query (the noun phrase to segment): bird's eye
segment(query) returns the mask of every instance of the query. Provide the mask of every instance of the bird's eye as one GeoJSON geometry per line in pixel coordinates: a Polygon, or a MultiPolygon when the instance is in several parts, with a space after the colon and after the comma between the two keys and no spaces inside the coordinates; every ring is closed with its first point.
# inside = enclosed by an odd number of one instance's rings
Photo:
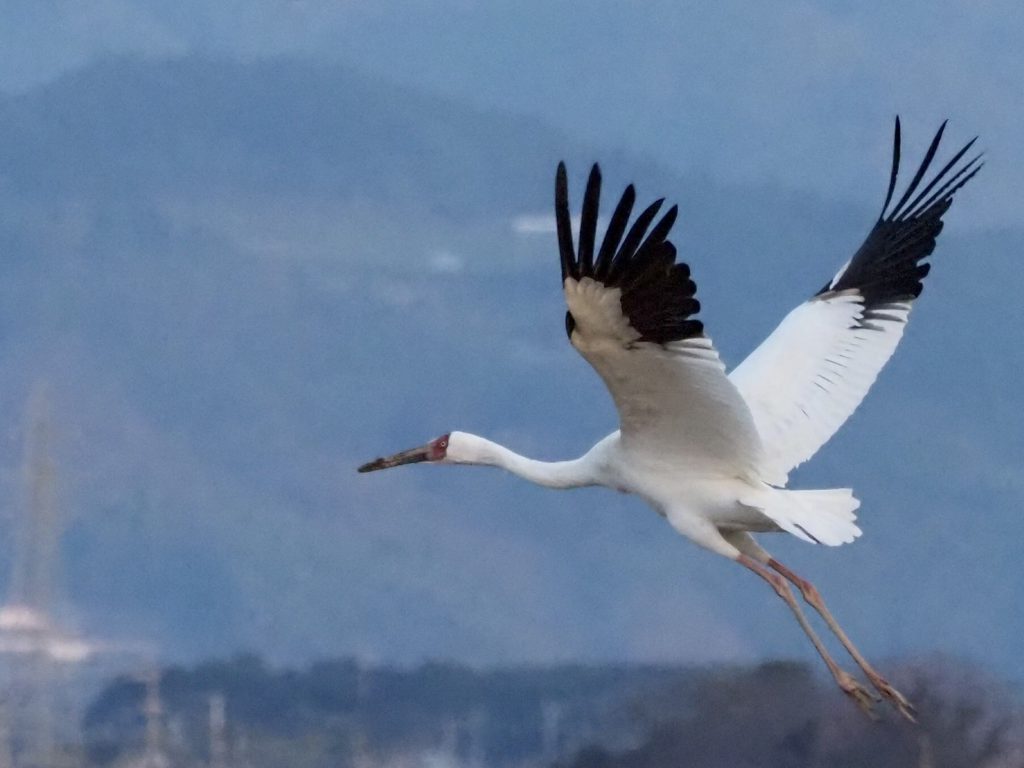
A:
{"type": "Polygon", "coordinates": [[[442,448],[447,448],[448,443],[447,440],[442,440],[437,444],[442,448]]]}

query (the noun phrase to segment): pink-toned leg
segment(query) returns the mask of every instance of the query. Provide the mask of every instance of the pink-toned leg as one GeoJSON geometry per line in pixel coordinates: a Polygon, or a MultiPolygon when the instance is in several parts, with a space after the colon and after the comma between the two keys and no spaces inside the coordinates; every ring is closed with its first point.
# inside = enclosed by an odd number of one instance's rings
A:
{"type": "Polygon", "coordinates": [[[914,715],[915,709],[909,701],[884,678],[873,667],[852,643],[842,628],[829,611],[816,587],[810,582],[799,576],[773,558],[769,558],[767,564],[798,588],[806,602],[813,607],[840,641],[853,659],[863,671],[874,688],[899,711],[901,715],[912,722],[916,722],[914,715]]]}
{"type": "Polygon", "coordinates": [[[839,666],[831,656],[803,614],[786,580],[746,554],[741,554],[736,560],[768,582],[779,596],[788,604],[804,632],[809,638],[843,692],[850,696],[865,714],[875,720],[875,715],[872,708],[875,699],[864,686],[839,666]]]}

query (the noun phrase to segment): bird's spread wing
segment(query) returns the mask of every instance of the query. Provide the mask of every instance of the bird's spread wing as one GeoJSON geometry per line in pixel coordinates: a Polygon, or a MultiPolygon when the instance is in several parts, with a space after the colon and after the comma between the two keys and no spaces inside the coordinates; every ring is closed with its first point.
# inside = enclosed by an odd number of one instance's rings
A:
{"type": "Polygon", "coordinates": [[[940,143],[945,124],[938,131],[914,177],[895,206],[890,210],[900,162],[900,123],[896,121],[891,179],[880,218],[854,256],[814,297],[794,309],[759,347],[729,375],[750,408],[765,450],[765,480],[784,485],[790,471],[816,453],[854,411],[897,346],[930,265],[923,262],[932,252],[954,194],[981,169],[980,155],[961,163],[974,141],[968,143],[922,187],[922,183],[940,143]]]}
{"type": "Polygon", "coordinates": [[[662,199],[649,206],[628,226],[635,198],[633,185],[628,186],[612,215],[600,247],[595,251],[601,176],[597,164],[591,171],[584,197],[577,250],[573,242],[565,166],[559,164],[556,180],[556,217],[564,290],[568,307],[565,326],[571,342],[605,381],[619,412],[622,443],[642,448],[648,455],[679,458],[682,471],[740,474],[755,474],[761,458],[760,440],[747,406],[728,378],[711,341],[704,335],[702,323],[694,317],[700,309],[688,265],[676,262],[676,249],[667,238],[677,213],[674,206],[655,224],[662,199]]]}

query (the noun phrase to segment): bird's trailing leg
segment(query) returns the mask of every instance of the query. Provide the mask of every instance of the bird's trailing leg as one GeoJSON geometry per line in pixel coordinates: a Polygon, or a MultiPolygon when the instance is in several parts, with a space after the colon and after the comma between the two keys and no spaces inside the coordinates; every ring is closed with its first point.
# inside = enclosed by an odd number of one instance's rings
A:
{"type": "Polygon", "coordinates": [[[851,675],[840,667],[828,652],[802,612],[785,578],[746,554],[740,554],[737,561],[768,582],[779,596],[788,604],[804,632],[808,636],[842,691],[852,698],[862,711],[870,717],[876,719],[872,706],[876,699],[867,689],[851,675]]]}
{"type": "Polygon", "coordinates": [[[769,558],[767,562],[768,566],[784,577],[799,589],[804,599],[822,618],[864,673],[874,688],[899,711],[901,715],[912,722],[916,722],[914,715],[915,709],[911,703],[883,677],[879,674],[853,644],[842,628],[829,611],[815,585],[799,576],[773,558],[769,558]]]}

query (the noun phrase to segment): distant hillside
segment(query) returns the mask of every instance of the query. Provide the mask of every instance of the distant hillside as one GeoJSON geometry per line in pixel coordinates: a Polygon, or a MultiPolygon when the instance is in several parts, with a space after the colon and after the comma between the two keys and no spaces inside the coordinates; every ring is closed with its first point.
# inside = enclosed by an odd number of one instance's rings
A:
{"type": "MultiPolygon", "coordinates": [[[[95,634],[152,642],[175,659],[248,648],[282,661],[342,653],[389,660],[452,657],[469,661],[589,659],[704,660],[806,650],[782,605],[751,579],[685,544],[639,503],[600,491],[552,495],[490,471],[413,469],[357,478],[358,462],[457,427],[485,433],[548,459],[577,453],[614,426],[614,412],[596,378],[565,342],[552,235],[515,233],[514,218],[549,211],[554,162],[565,157],[578,185],[593,158],[603,162],[610,191],[634,178],[642,198],[667,194],[682,204],[677,241],[695,271],[708,328],[734,363],[797,302],[829,276],[865,234],[884,190],[886,168],[879,168],[877,196],[860,211],[769,188],[723,188],[704,178],[681,179],[623,153],[583,147],[539,123],[373,82],[340,69],[287,60],[243,64],[197,59],[150,63],[114,58],[21,96],[0,98],[0,404],[8,415],[2,481],[10,500],[19,494],[19,417],[33,383],[47,381],[57,424],[67,597],[84,629],[95,634]]],[[[805,484],[852,484],[864,500],[865,538],[854,547],[828,552],[781,541],[779,551],[814,576],[866,649],[878,655],[938,646],[1021,672],[1016,639],[1024,629],[1010,585],[1023,572],[1010,531],[1024,499],[1016,373],[1023,361],[1009,329],[1021,328],[1019,232],[945,241],[906,345],[862,412],[802,479],[805,484]]]]}
{"type": "Polygon", "coordinates": [[[477,112],[447,101],[356,76],[342,68],[275,60],[245,65],[221,60],[185,59],[156,64],[114,57],[19,97],[4,99],[2,111],[4,145],[0,153],[11,192],[25,193],[126,197],[136,193],[198,195],[233,193],[313,196],[385,205],[403,204],[459,216],[503,209],[529,201],[528,175],[521,172],[523,157],[553,158],[566,142],[528,120],[477,112]],[[481,184],[480,176],[484,162],[502,183],[481,184]],[[504,145],[506,153],[488,153],[486,146],[504,145]]]}

